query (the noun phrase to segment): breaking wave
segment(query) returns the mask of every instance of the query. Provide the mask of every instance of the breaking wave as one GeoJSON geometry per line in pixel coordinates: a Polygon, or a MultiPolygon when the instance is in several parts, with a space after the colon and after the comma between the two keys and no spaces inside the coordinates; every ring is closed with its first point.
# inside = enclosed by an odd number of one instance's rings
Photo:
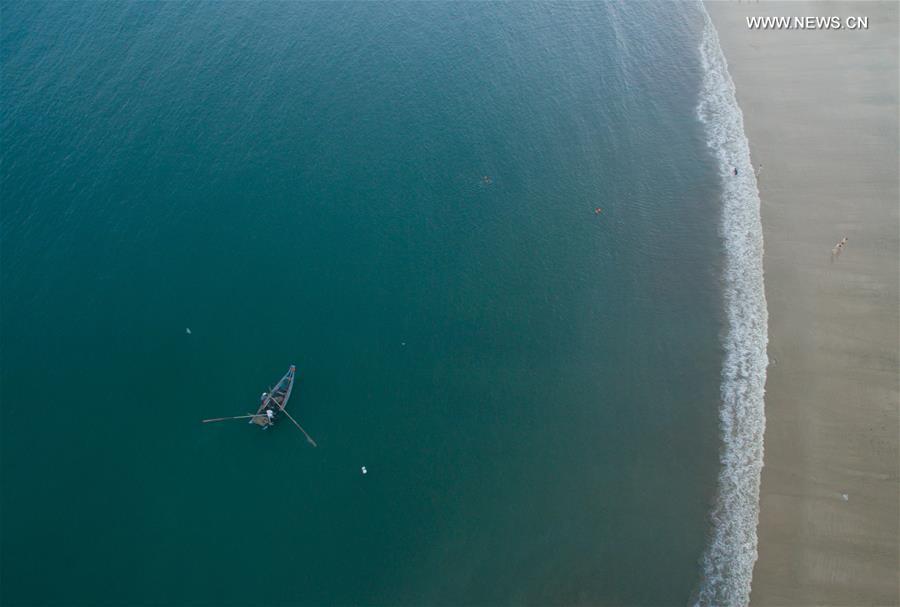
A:
{"type": "Polygon", "coordinates": [[[704,71],[698,114],[705,127],[708,143],[718,161],[722,182],[723,202],[721,230],[725,248],[724,295],[727,323],[724,341],[725,356],[722,371],[720,423],[723,441],[716,499],[711,512],[711,532],[702,560],[702,578],[693,602],[698,607],[748,605],[752,574],[757,555],[757,532],[760,478],[763,461],[763,438],[765,425],[764,394],[767,363],[767,313],[763,277],[763,244],[759,194],[740,108],[715,27],[701,3],[705,23],[700,50],[704,71]]]}

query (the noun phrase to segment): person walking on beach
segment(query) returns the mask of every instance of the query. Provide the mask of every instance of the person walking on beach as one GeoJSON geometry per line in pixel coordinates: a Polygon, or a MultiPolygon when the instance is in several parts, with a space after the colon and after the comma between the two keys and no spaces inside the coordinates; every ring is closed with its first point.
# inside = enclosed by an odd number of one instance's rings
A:
{"type": "Polygon", "coordinates": [[[847,237],[843,237],[836,245],[832,250],[832,257],[838,256],[843,250],[848,241],[847,237]]]}

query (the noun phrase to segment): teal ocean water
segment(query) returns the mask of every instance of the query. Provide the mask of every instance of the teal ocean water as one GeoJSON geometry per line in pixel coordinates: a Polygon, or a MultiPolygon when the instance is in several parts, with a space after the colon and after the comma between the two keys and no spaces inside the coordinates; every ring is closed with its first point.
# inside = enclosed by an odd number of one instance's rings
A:
{"type": "Polygon", "coordinates": [[[723,452],[722,415],[735,322],[728,305],[743,298],[729,280],[726,167],[744,165],[715,146],[709,60],[700,46],[710,35],[702,6],[685,4],[379,3],[3,3],[0,7],[2,77],[0,198],[0,601],[5,605],[674,605],[728,599],[727,582],[735,555],[708,548],[728,544],[729,502],[722,497],[729,450],[723,452]],[[289,423],[263,432],[240,421],[202,425],[201,418],[246,414],[293,362],[299,377],[289,409],[320,446],[312,449],[289,423]]]}

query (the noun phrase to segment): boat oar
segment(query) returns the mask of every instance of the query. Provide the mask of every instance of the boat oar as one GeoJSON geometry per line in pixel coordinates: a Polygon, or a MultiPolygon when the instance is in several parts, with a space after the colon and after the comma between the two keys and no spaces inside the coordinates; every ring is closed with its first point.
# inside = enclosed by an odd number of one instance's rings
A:
{"type": "Polygon", "coordinates": [[[301,430],[306,437],[308,441],[313,447],[317,447],[316,443],[309,435],[299,424],[284,408],[279,406],[281,410],[294,424],[296,426],[301,430]]]}
{"type": "Polygon", "coordinates": [[[216,418],[206,419],[202,420],[202,423],[208,423],[224,421],[229,420],[239,419],[243,419],[263,416],[264,415],[256,414],[251,415],[243,415],[239,416],[216,418]]]}

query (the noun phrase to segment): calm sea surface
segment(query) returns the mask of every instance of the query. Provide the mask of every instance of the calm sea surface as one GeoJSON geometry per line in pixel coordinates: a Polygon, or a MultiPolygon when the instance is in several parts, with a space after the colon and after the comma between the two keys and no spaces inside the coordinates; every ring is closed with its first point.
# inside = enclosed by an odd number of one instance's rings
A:
{"type": "Polygon", "coordinates": [[[722,312],[719,180],[696,111],[702,75],[698,47],[704,21],[697,6],[673,4],[72,3],[4,2],[0,6],[0,137],[0,457],[0,601],[6,605],[466,605],[557,604],[684,605],[697,587],[718,469],[722,312]],[[300,375],[289,409],[320,445],[314,450],[287,421],[264,433],[240,421],[202,426],[200,418],[248,413],[292,362],[300,375]]]}

